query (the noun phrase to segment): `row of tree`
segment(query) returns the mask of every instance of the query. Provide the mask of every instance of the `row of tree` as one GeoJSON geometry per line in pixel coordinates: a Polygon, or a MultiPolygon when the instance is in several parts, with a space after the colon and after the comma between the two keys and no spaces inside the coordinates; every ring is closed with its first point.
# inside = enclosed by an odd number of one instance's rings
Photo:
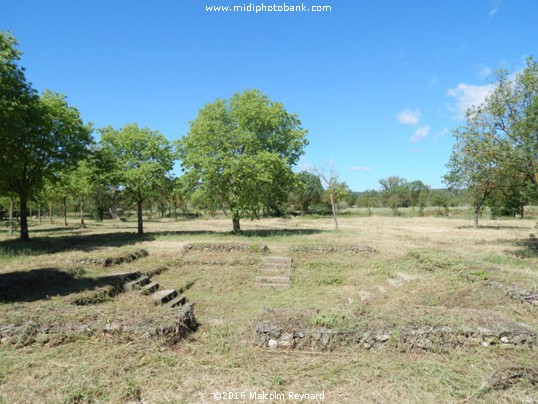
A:
{"type": "MultiPolygon", "coordinates": [[[[152,219],[154,215],[175,218],[205,214],[230,213],[226,207],[211,203],[211,199],[204,198],[198,191],[190,189],[185,182],[186,177],[172,178],[166,174],[155,173],[155,186],[141,192],[134,192],[133,186],[118,186],[121,180],[116,173],[114,178],[110,175],[112,164],[107,163],[108,171],[100,171],[93,159],[86,159],[74,170],[62,173],[61,177],[53,182],[47,180],[41,191],[32,197],[28,207],[29,216],[41,222],[46,215],[52,224],[54,215],[63,217],[63,222],[66,227],[68,211],[79,215],[81,227],[85,227],[84,218],[88,216],[101,221],[105,218],[117,218],[121,216],[130,216],[133,211],[139,216],[139,212],[143,210],[145,216],[152,219]]],[[[399,207],[416,209],[419,216],[423,215],[425,206],[437,206],[439,214],[446,214],[449,206],[460,206],[468,202],[464,195],[456,195],[445,190],[432,190],[420,181],[408,182],[399,176],[380,180],[380,183],[394,185],[376,190],[367,190],[363,192],[352,192],[345,182],[335,181],[328,187],[324,187],[319,175],[311,170],[294,174],[294,184],[290,192],[279,205],[271,203],[272,208],[265,206],[263,210],[249,212],[252,218],[288,214],[331,214],[334,202],[336,214],[340,214],[341,210],[350,207],[365,207],[369,216],[373,213],[373,208],[386,207],[393,209],[394,215],[400,215],[399,207]]],[[[0,197],[0,219],[9,217],[11,210],[16,218],[20,218],[20,212],[14,206],[15,198],[0,197]]],[[[93,153],[94,158],[100,154],[93,153]]],[[[152,178],[146,174],[144,178],[152,178]]]]}
{"type": "MultiPolygon", "coordinates": [[[[418,208],[420,214],[428,204],[447,206],[446,194],[432,194],[428,186],[420,181],[409,181],[396,176],[380,180],[381,190],[361,193],[356,201],[347,184],[339,181],[334,170],[313,170],[296,174],[292,170],[307,145],[307,132],[296,115],[288,113],[281,103],[274,102],[256,89],[235,94],[228,100],[219,99],[204,106],[190,126],[189,134],[172,144],[159,132],[129,124],[120,129],[109,127],[97,129],[83,122],[77,109],[67,103],[65,96],[48,90],[39,95],[26,78],[16,40],[8,33],[0,32],[0,195],[19,202],[20,230],[21,239],[28,240],[28,205],[31,200],[41,206],[55,199],[61,199],[66,215],[68,199],[77,201],[83,226],[86,207],[89,202],[102,218],[107,211],[114,215],[125,202],[135,203],[138,220],[138,233],[143,234],[143,205],[156,200],[164,209],[169,206],[186,208],[187,204],[211,212],[220,210],[231,216],[234,232],[240,231],[240,218],[280,213],[290,208],[306,213],[324,201],[331,209],[338,229],[337,214],[343,202],[367,207],[388,206],[397,214],[400,207],[418,208]],[[181,161],[182,175],[173,179],[172,170],[176,160],[181,161]]],[[[490,206],[496,214],[514,214],[535,197],[538,183],[538,65],[530,57],[524,70],[512,78],[506,71],[499,71],[494,91],[483,104],[468,110],[466,123],[455,131],[456,141],[445,180],[452,189],[469,191],[475,211],[475,226],[483,206],[490,206]]]]}
{"type": "Polygon", "coordinates": [[[292,169],[307,146],[306,133],[297,116],[286,111],[281,103],[272,102],[268,97],[256,90],[235,94],[228,101],[219,99],[201,109],[198,116],[190,125],[189,133],[173,145],[160,133],[130,123],[119,130],[109,127],[96,130],[83,122],[77,109],[68,104],[64,96],[49,91],[39,94],[26,79],[24,68],[19,65],[21,53],[16,48],[18,43],[10,34],[0,31],[0,194],[19,201],[21,239],[28,240],[28,201],[38,199],[47,189],[64,195],[64,205],[68,195],[79,199],[82,221],[84,216],[84,206],[89,196],[119,193],[126,195],[136,202],[138,221],[138,235],[143,233],[142,207],[144,202],[169,187],[178,199],[191,196],[210,209],[219,208],[231,214],[234,232],[240,231],[240,217],[247,215],[256,215],[263,210],[278,210],[297,182],[292,169]],[[171,173],[175,160],[181,160],[183,175],[173,181],[171,173]],[[98,142],[92,137],[95,132],[101,137],[98,142]]]}

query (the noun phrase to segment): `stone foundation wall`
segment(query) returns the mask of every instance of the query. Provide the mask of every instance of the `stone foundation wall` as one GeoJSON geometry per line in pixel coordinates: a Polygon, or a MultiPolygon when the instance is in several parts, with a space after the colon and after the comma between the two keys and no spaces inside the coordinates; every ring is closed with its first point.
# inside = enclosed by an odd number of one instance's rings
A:
{"type": "Polygon", "coordinates": [[[379,329],[335,330],[324,327],[310,327],[304,326],[284,327],[267,320],[262,320],[256,326],[256,341],[259,345],[273,349],[332,349],[339,346],[356,346],[366,349],[382,348],[389,345],[405,350],[417,350],[436,351],[443,350],[443,348],[486,347],[493,345],[515,346],[524,345],[536,347],[538,343],[536,331],[522,325],[513,325],[505,327],[489,328],[484,327],[455,329],[447,326],[426,327],[402,329],[379,329]]]}

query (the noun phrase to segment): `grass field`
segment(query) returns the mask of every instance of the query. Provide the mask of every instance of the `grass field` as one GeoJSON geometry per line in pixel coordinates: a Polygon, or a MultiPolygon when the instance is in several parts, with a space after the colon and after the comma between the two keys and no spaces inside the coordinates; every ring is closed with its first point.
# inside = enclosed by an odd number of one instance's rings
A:
{"type": "Polygon", "coordinates": [[[532,375],[510,383],[493,384],[494,372],[511,368],[537,369],[537,344],[484,343],[471,336],[461,344],[441,341],[434,346],[392,341],[373,347],[352,343],[296,349],[269,349],[257,341],[255,330],[259,321],[266,318],[299,319],[308,327],[354,330],[371,328],[391,330],[393,336],[404,330],[441,326],[457,329],[508,329],[521,325],[538,333],[538,305],[511,296],[510,289],[535,291],[538,283],[538,245],[530,233],[537,233],[534,220],[484,220],[476,230],[468,219],[430,217],[371,217],[341,217],[339,232],[334,232],[331,218],[266,219],[242,222],[243,235],[230,235],[231,220],[216,218],[175,221],[167,219],[146,222],[144,238],[135,237],[136,221],[90,223],[87,229],[44,224],[31,226],[31,244],[5,238],[0,243],[0,285],[10,285],[0,292],[0,402],[142,402],[213,403],[213,392],[246,392],[246,403],[251,392],[324,393],[325,402],[538,402],[538,380],[532,375]],[[194,307],[200,328],[173,346],[151,336],[152,326],[173,320],[172,309],[153,305],[150,299],[135,292],[120,293],[83,306],[72,304],[76,299],[102,289],[102,278],[116,272],[153,270],[163,267],[168,269],[153,277],[163,286],[181,289],[194,307]],[[254,280],[264,256],[280,256],[293,258],[291,288],[257,289],[254,280]],[[144,247],[150,255],[130,263],[106,268],[80,260],[119,256],[144,247]],[[236,251],[216,248],[184,249],[184,245],[240,245],[246,248],[236,251]],[[113,332],[120,325],[133,332],[113,332]]]}

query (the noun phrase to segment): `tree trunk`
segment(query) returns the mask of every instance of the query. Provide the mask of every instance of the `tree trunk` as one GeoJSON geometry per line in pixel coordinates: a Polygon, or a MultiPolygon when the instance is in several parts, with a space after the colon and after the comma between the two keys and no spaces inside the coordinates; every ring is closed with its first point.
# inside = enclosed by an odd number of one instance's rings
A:
{"type": "Polygon", "coordinates": [[[86,228],[84,220],[84,202],[82,198],[80,201],[80,223],[82,228],[86,228]]]}
{"type": "Polygon", "coordinates": [[[143,235],[143,211],[142,207],[143,201],[140,197],[137,201],[137,214],[138,230],[137,234],[139,235],[143,235]]]}
{"type": "Polygon", "coordinates": [[[236,234],[241,232],[240,225],[240,217],[239,212],[235,211],[234,210],[232,219],[233,223],[233,233],[236,234]]]}
{"type": "Polygon", "coordinates": [[[174,216],[176,221],[178,220],[177,209],[177,201],[174,201],[174,216]]]}
{"type": "Polygon", "coordinates": [[[40,225],[42,222],[42,215],[41,206],[39,203],[38,208],[38,219],[40,225]]]}
{"type": "Polygon", "coordinates": [[[331,204],[333,213],[335,228],[336,231],[340,230],[339,229],[339,225],[338,224],[336,208],[335,206],[333,193],[331,191],[330,196],[331,204]]]}
{"type": "Polygon", "coordinates": [[[485,203],[487,198],[491,192],[491,189],[486,189],[481,198],[476,204],[475,208],[474,223],[474,228],[476,229],[479,227],[478,222],[481,210],[485,203]]]}
{"type": "Polygon", "coordinates": [[[14,211],[13,213],[14,207],[14,203],[12,198],[9,198],[10,205],[9,212],[9,236],[13,236],[14,230],[14,211]]]}
{"type": "Polygon", "coordinates": [[[67,216],[67,199],[65,196],[63,199],[63,210],[64,222],[64,226],[68,227],[67,216]]]}
{"type": "Polygon", "coordinates": [[[50,224],[53,224],[53,220],[52,207],[52,203],[53,202],[49,201],[49,210],[50,224]]]}
{"type": "Polygon", "coordinates": [[[28,221],[27,218],[27,196],[25,195],[19,195],[20,201],[20,228],[21,230],[20,239],[24,241],[29,241],[28,221]]]}

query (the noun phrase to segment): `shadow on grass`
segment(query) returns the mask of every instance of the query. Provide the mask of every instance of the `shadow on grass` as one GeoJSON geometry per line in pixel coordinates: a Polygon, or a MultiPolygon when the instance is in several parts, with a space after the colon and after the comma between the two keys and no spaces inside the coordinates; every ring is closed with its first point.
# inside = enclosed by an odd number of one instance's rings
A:
{"type": "Polygon", "coordinates": [[[20,271],[0,274],[0,303],[26,302],[30,302],[49,298],[51,296],[63,296],[108,286],[115,288],[120,288],[122,284],[130,276],[123,274],[112,275],[95,278],[86,278],[78,276],[74,273],[70,273],[56,268],[41,268],[28,271],[20,271]]]}
{"type": "Polygon", "coordinates": [[[245,230],[238,234],[238,236],[249,237],[270,237],[291,236],[308,235],[324,233],[324,230],[312,229],[257,229],[255,230],[245,230]]]}
{"type": "Polygon", "coordinates": [[[48,254],[70,251],[82,251],[89,252],[102,247],[117,247],[135,244],[142,241],[151,241],[156,237],[152,234],[145,234],[139,237],[136,233],[120,232],[114,233],[95,234],[81,235],[73,235],[49,237],[34,237],[25,242],[18,239],[0,241],[0,255],[11,256],[22,256],[48,254]]]}
{"type": "MultiPolygon", "coordinates": [[[[525,230],[525,228],[524,227],[505,225],[480,225],[477,230],[484,229],[500,230],[513,229],[525,230]]],[[[463,226],[459,226],[455,228],[459,229],[475,229],[473,225],[467,225],[463,226]]]]}
{"type": "Polygon", "coordinates": [[[72,232],[77,230],[81,230],[80,226],[74,227],[69,226],[65,227],[66,226],[62,226],[60,227],[40,228],[30,228],[30,234],[39,233],[49,233],[47,232],[55,233],[68,232],[72,232]]]}
{"type": "Polygon", "coordinates": [[[156,236],[181,236],[204,235],[214,235],[229,236],[233,238],[248,237],[246,238],[255,237],[268,237],[291,236],[318,234],[326,231],[323,230],[310,229],[258,229],[254,230],[243,230],[237,234],[230,231],[193,230],[185,231],[174,231],[152,232],[151,235],[156,236]]]}
{"type": "Polygon", "coordinates": [[[522,248],[514,253],[517,257],[522,258],[534,258],[538,257],[538,239],[534,238],[527,238],[529,239],[515,240],[510,241],[517,246],[522,248]]]}
{"type": "Polygon", "coordinates": [[[259,229],[255,230],[246,230],[236,235],[230,232],[222,232],[206,230],[172,231],[150,232],[138,237],[137,233],[125,232],[120,232],[96,234],[78,234],[47,237],[34,237],[26,242],[16,239],[0,241],[0,256],[31,256],[64,252],[69,251],[77,251],[90,252],[99,248],[106,247],[118,247],[135,244],[144,241],[152,241],[159,236],[185,236],[208,235],[217,234],[240,238],[260,237],[265,238],[269,237],[292,236],[316,234],[325,232],[321,230],[309,229],[259,229]]]}

